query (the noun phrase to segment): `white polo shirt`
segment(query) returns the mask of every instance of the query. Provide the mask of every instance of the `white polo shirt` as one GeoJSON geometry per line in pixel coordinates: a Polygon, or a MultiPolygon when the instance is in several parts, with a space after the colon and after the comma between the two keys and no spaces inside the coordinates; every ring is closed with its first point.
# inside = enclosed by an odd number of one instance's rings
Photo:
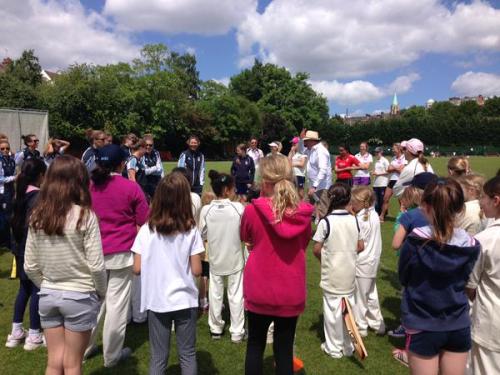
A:
{"type": "Polygon", "coordinates": [[[199,227],[202,233],[202,237],[208,241],[208,247],[210,268],[210,272],[216,275],[223,276],[230,275],[242,270],[244,266],[244,258],[240,235],[240,223],[244,208],[242,204],[238,202],[233,202],[228,199],[223,199],[219,200],[213,200],[209,205],[203,206],[200,215],[200,220],[199,227]]]}
{"type": "MultiPolygon", "coordinates": [[[[360,163],[366,164],[370,164],[373,162],[373,158],[371,154],[367,152],[363,155],[360,154],[362,153],[358,153],[354,156],[360,161],[360,163]]],[[[355,173],[354,177],[370,177],[369,167],[368,169],[363,169],[359,170],[355,173]]]]}
{"type": "Polygon", "coordinates": [[[320,287],[327,293],[338,295],[349,295],[353,293],[355,289],[356,266],[357,254],[357,243],[361,238],[361,234],[358,228],[357,219],[346,210],[334,210],[319,222],[317,229],[312,239],[317,242],[323,242],[323,247],[321,253],[321,276],[320,287]],[[327,233],[329,223],[329,234],[327,233]]]}
{"type": "MultiPolygon", "coordinates": [[[[389,166],[389,162],[386,158],[382,156],[380,159],[376,160],[374,167],[374,172],[377,173],[386,173],[389,166]]],[[[375,176],[373,184],[374,187],[386,187],[388,184],[389,180],[389,176],[390,175],[387,174],[383,175],[379,175],[375,176]]]]}
{"type": "Polygon", "coordinates": [[[309,186],[316,188],[317,191],[328,189],[332,184],[332,172],[331,157],[328,150],[320,143],[318,143],[310,149],[305,148],[302,139],[299,142],[300,151],[307,156],[308,160],[307,165],[307,175],[309,182],[309,186]]]}

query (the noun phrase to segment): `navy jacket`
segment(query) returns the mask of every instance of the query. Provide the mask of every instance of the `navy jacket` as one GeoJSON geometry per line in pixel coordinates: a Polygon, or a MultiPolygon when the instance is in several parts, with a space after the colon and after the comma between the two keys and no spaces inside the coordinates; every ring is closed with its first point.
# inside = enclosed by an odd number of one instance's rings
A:
{"type": "Polygon", "coordinates": [[[246,157],[242,157],[236,156],[233,161],[231,168],[231,173],[235,178],[235,183],[242,183],[249,184],[253,183],[254,179],[255,171],[255,167],[253,159],[248,155],[244,156],[246,157]]]}
{"type": "Polygon", "coordinates": [[[460,247],[446,244],[442,245],[432,240],[419,237],[412,233],[406,239],[401,250],[399,261],[399,279],[404,288],[403,296],[401,304],[402,324],[407,328],[428,331],[450,331],[470,327],[469,303],[464,291],[466,283],[477,259],[480,251],[480,244],[474,239],[474,245],[469,247],[460,247]]]}

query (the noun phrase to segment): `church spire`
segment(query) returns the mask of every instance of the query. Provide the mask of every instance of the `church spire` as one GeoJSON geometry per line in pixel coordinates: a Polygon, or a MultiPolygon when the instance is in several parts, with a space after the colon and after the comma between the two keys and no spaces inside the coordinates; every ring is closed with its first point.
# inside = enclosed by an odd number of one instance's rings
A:
{"type": "Polygon", "coordinates": [[[390,108],[390,114],[393,115],[398,115],[400,111],[400,109],[396,92],[395,91],[393,98],[392,104],[390,108]]]}

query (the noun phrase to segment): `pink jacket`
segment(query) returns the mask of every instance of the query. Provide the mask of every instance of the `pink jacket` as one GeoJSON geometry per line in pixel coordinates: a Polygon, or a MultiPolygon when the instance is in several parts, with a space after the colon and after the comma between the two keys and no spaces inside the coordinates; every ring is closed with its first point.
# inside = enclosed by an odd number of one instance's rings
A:
{"type": "Polygon", "coordinates": [[[244,272],[244,287],[245,309],[259,314],[286,317],[298,316],[304,311],[306,298],[306,271],[305,252],[311,236],[311,217],[314,207],[307,203],[301,203],[293,215],[285,215],[280,223],[275,223],[271,202],[269,198],[262,197],[255,200],[249,205],[245,209],[242,219],[240,232],[242,241],[248,242],[253,244],[244,272]]]}
{"type": "Polygon", "coordinates": [[[142,225],[148,220],[149,208],[144,193],[136,182],[130,181],[118,175],[113,175],[105,184],[97,186],[91,184],[92,207],[98,218],[102,241],[103,251],[104,255],[130,251],[137,234],[137,227],[142,225]]]}

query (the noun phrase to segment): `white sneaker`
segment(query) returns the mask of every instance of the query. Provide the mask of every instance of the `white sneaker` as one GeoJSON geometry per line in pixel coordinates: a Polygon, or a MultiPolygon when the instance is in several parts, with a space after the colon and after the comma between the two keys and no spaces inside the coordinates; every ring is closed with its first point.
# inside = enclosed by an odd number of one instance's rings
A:
{"type": "Polygon", "coordinates": [[[269,344],[273,344],[274,340],[274,332],[272,331],[268,331],[267,336],[266,343],[269,344]]]}
{"type": "Polygon", "coordinates": [[[386,328],[384,323],[382,322],[378,329],[376,329],[374,330],[377,336],[384,336],[386,332],[386,328]]]}
{"type": "Polygon", "coordinates": [[[338,353],[332,353],[326,349],[326,343],[322,343],[321,346],[320,346],[322,351],[326,354],[335,359],[339,359],[343,357],[343,356],[342,352],[338,353]]]}
{"type": "Polygon", "coordinates": [[[132,351],[130,348],[126,347],[121,350],[120,355],[117,361],[111,364],[104,364],[104,367],[109,368],[116,366],[119,363],[127,359],[132,355],[132,351]]]}
{"type": "Polygon", "coordinates": [[[26,338],[24,346],[24,350],[29,351],[35,350],[39,348],[40,347],[45,346],[45,342],[44,337],[42,333],[31,335],[26,338]]]}
{"type": "Polygon", "coordinates": [[[8,348],[14,348],[21,344],[25,339],[27,335],[27,333],[24,329],[22,330],[18,330],[11,334],[9,334],[5,345],[8,348]]]}
{"type": "Polygon", "coordinates": [[[368,335],[368,331],[366,330],[359,330],[359,333],[362,338],[366,338],[368,335]]]}

